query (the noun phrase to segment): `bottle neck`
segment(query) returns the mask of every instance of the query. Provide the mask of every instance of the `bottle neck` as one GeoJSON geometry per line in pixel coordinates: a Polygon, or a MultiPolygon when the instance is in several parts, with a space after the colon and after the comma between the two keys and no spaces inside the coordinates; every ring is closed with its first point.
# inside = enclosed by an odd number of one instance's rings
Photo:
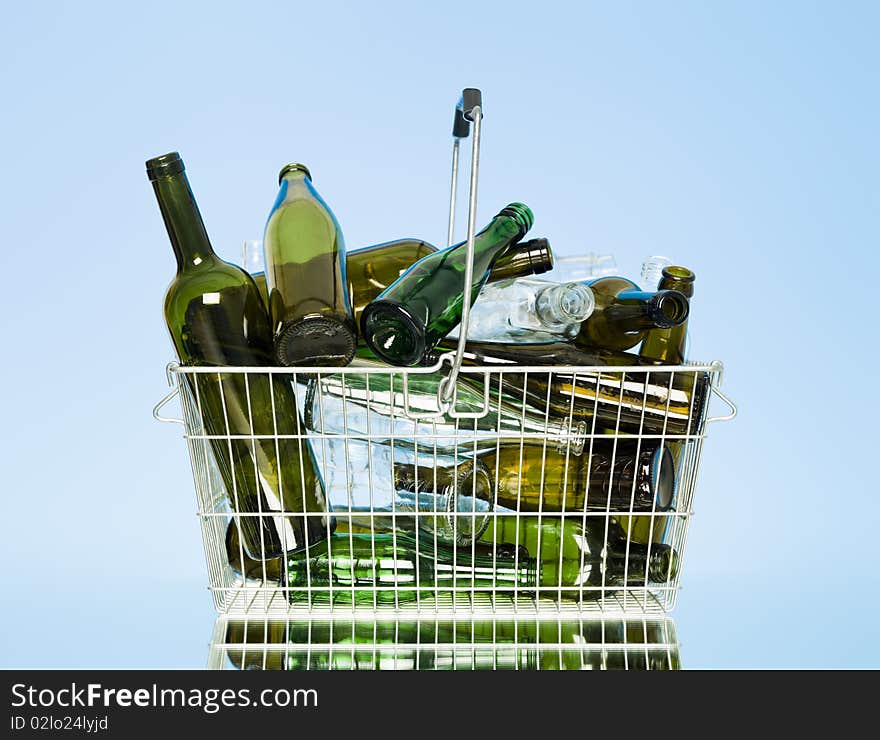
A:
{"type": "Polygon", "coordinates": [[[687,319],[689,308],[687,297],[675,290],[663,290],[655,292],[648,292],[637,290],[626,290],[617,294],[606,307],[604,311],[604,320],[621,331],[627,332],[644,330],[654,328],[671,328],[679,325],[687,319]]]}
{"type": "Polygon", "coordinates": [[[216,255],[213,250],[197,205],[185,173],[181,172],[175,174],[157,177],[151,181],[177,262],[178,272],[194,268],[213,259],[216,255]]]}
{"type": "Polygon", "coordinates": [[[675,290],[681,292],[689,299],[693,297],[694,291],[695,274],[687,268],[678,266],[669,266],[663,269],[662,278],[659,283],[659,290],[675,290]]]}
{"type": "Polygon", "coordinates": [[[493,261],[490,274],[487,281],[491,283],[503,280],[529,275],[538,275],[553,269],[553,257],[549,242],[544,238],[538,238],[519,242],[511,246],[501,254],[493,261]]]}

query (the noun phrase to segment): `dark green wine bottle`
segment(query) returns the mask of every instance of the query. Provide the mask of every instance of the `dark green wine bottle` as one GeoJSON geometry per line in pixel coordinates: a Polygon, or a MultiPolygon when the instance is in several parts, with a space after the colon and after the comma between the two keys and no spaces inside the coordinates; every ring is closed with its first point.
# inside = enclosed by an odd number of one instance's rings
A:
{"type": "Polygon", "coordinates": [[[643,340],[650,329],[659,328],[667,329],[681,325],[687,319],[689,308],[687,296],[675,290],[663,290],[655,292],[644,292],[632,281],[619,277],[604,277],[586,282],[593,292],[596,304],[594,311],[581,325],[580,330],[572,341],[578,346],[588,348],[602,348],[614,350],[625,350],[633,347],[643,340]]]}
{"type": "MultiPolygon", "coordinates": [[[[685,345],[687,334],[687,320],[676,326],[672,327],[655,328],[648,331],[640,349],[640,356],[646,359],[657,361],[663,364],[678,365],[685,361],[685,345]]],[[[686,296],[689,302],[693,296],[694,288],[695,274],[687,268],[678,266],[668,266],[662,270],[662,277],[658,286],[660,290],[672,290],[677,291],[686,296]]]]}
{"type": "Polygon", "coordinates": [[[527,592],[535,587],[538,575],[535,561],[503,554],[471,556],[471,548],[456,549],[439,543],[435,546],[431,538],[417,539],[400,534],[363,534],[347,533],[329,537],[305,553],[293,555],[287,559],[287,585],[290,603],[307,601],[313,604],[348,603],[364,604],[406,602],[435,595],[457,592],[466,598],[473,590],[481,591],[522,589],[527,592]]]}
{"type": "Polygon", "coordinates": [[[672,504],[676,487],[675,465],[669,447],[648,439],[639,445],[631,440],[622,440],[615,444],[613,440],[596,439],[582,457],[561,453],[541,443],[531,442],[517,443],[505,442],[478,454],[479,460],[488,467],[490,479],[497,483],[497,503],[518,511],[567,512],[592,511],[624,512],[633,511],[667,511],[672,504]]]}
{"type": "MultiPolygon", "coordinates": [[[[631,353],[599,349],[580,349],[567,342],[552,342],[537,344],[515,344],[467,341],[463,360],[464,364],[502,367],[506,370],[501,380],[502,389],[511,396],[518,396],[543,414],[550,405],[551,417],[590,419],[595,415],[602,423],[598,426],[623,432],[680,435],[701,433],[710,389],[708,374],[704,371],[668,373],[659,369],[627,373],[602,371],[569,373],[558,370],[548,373],[516,371],[516,366],[631,366],[637,369],[653,364],[631,353]]],[[[482,377],[460,374],[458,381],[482,387],[482,377]]],[[[437,348],[454,352],[457,343],[453,340],[442,340],[437,348]]],[[[426,357],[426,362],[435,363],[440,355],[435,352],[426,357]]]]}
{"type": "MultiPolygon", "coordinates": [[[[265,559],[301,549],[324,536],[329,522],[322,483],[306,440],[277,438],[273,435],[298,435],[302,428],[293,389],[284,377],[265,373],[185,373],[205,433],[214,437],[209,441],[245,548],[254,559],[265,559]]],[[[180,362],[188,366],[264,367],[272,364],[272,335],[268,317],[254,281],[243,269],[219,259],[213,251],[178,153],[171,153],[149,160],[146,165],[177,261],[177,273],[166,293],[164,304],[165,319],[180,362]]]]}
{"type": "Polygon", "coordinates": [[[606,521],[605,516],[557,515],[532,516],[505,514],[494,517],[481,537],[482,541],[523,548],[528,552],[529,558],[537,561],[542,593],[570,598],[597,598],[608,594],[607,590],[625,587],[643,587],[649,584],[666,584],[678,576],[679,556],[673,548],[665,544],[645,545],[627,540],[622,530],[611,520],[606,521]]]}
{"type": "MultiPolygon", "coordinates": [[[[463,308],[464,284],[467,256],[466,241],[421,259],[365,308],[361,318],[364,340],[375,353],[390,364],[408,366],[420,364],[427,353],[460,322],[463,308]]],[[[474,244],[473,287],[470,300],[474,300],[485,282],[496,259],[524,236],[533,223],[532,210],[520,203],[512,203],[505,208],[476,236],[474,244]]]]}
{"type": "Polygon", "coordinates": [[[279,176],[280,190],[266,225],[264,241],[270,312],[275,336],[275,357],[281,365],[344,366],[352,360],[357,344],[357,334],[347,290],[345,248],[341,229],[333,213],[313,187],[309,170],[302,164],[289,164],[282,169],[279,176]]]}

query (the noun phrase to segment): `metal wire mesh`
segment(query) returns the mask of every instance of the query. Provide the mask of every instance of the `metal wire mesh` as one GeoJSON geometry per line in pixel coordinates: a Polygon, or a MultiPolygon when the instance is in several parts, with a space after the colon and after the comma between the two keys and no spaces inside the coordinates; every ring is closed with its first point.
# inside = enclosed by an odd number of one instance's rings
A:
{"type": "Polygon", "coordinates": [[[277,619],[221,617],[215,625],[208,660],[208,669],[233,670],[607,670],[671,670],[680,669],[680,651],[674,625],[671,619],[635,617],[599,619],[445,618],[422,615],[417,618],[397,618],[374,620],[338,619],[277,619]]]}
{"type": "Polygon", "coordinates": [[[675,606],[711,393],[717,391],[722,366],[716,364],[669,367],[462,367],[450,406],[438,400],[437,388],[445,375],[439,367],[411,369],[372,366],[323,369],[173,367],[193,471],[211,589],[218,612],[243,615],[338,614],[340,609],[378,613],[563,614],[664,613],[675,606]],[[308,471],[316,471],[333,516],[306,501],[308,471]],[[255,521],[262,526],[258,543],[242,544],[255,521]],[[279,404],[279,383],[292,389],[290,406],[279,404]],[[242,492],[248,480],[265,494],[247,499],[242,492]],[[312,532],[304,539],[284,531],[312,532]],[[261,532],[282,532],[273,540],[261,532]],[[667,501],[655,494],[665,486],[667,501]]]}

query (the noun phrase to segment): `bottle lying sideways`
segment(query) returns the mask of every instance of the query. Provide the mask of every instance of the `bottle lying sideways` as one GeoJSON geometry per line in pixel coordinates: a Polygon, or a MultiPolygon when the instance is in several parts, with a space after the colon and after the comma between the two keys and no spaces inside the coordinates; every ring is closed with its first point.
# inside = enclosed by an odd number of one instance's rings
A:
{"type": "Polygon", "coordinates": [[[498,439],[523,437],[545,441],[553,450],[578,455],[583,452],[588,433],[587,421],[580,419],[570,423],[559,414],[547,416],[522,404],[521,398],[500,392],[495,381],[488,390],[476,378],[469,382],[459,382],[456,389],[455,409],[460,412],[481,413],[488,405],[488,412],[479,418],[457,420],[441,414],[437,394],[442,375],[410,373],[406,384],[401,376],[382,373],[335,373],[310,379],[307,384],[297,382],[297,391],[306,427],[313,432],[377,441],[402,440],[424,452],[464,453],[495,446],[498,439]],[[415,420],[405,415],[406,411],[432,417],[415,420]]]}
{"type": "Polygon", "coordinates": [[[520,278],[495,282],[484,287],[470,311],[467,339],[490,341],[525,341],[529,342],[550,341],[577,333],[582,322],[590,316],[595,306],[594,295],[588,286],[580,282],[559,283],[533,278],[520,278]]]}
{"type": "MultiPolygon", "coordinates": [[[[704,371],[683,371],[671,372],[652,368],[651,362],[633,354],[608,350],[582,350],[566,342],[531,344],[517,344],[467,341],[463,359],[464,365],[487,365],[506,369],[500,382],[503,391],[511,397],[523,399],[542,417],[549,406],[551,415],[578,420],[598,419],[600,427],[635,434],[695,435],[701,433],[709,391],[709,375],[704,371]],[[518,371],[517,366],[612,366],[633,367],[633,372],[580,371],[575,373],[550,368],[547,373],[518,371]]],[[[460,384],[482,387],[482,375],[466,372],[459,375],[460,384]]],[[[457,342],[449,339],[440,342],[437,350],[426,359],[433,363],[439,360],[439,350],[454,351],[457,342]]],[[[492,375],[493,386],[498,383],[497,375],[492,375]]]]}
{"type": "Polygon", "coordinates": [[[456,594],[465,596],[477,593],[513,592],[532,596],[545,593],[557,598],[592,599],[606,596],[620,588],[667,583],[678,574],[678,555],[666,544],[643,545],[626,541],[609,520],[607,534],[605,518],[555,519],[510,515],[493,516],[481,540],[494,543],[494,549],[454,548],[402,535],[336,534],[311,549],[286,558],[286,585],[290,602],[332,603],[389,603],[456,594]]]}
{"type": "Polygon", "coordinates": [[[667,511],[672,505],[676,488],[675,462],[668,446],[653,440],[644,441],[595,439],[590,449],[579,457],[557,452],[538,443],[504,443],[478,454],[478,460],[488,468],[490,478],[497,486],[497,502],[508,508],[521,511],[563,512],[597,511],[616,512],[641,511],[667,511]]]}
{"type": "Polygon", "coordinates": [[[429,539],[453,545],[468,545],[480,536],[488,524],[494,501],[494,486],[483,462],[448,455],[420,454],[403,445],[389,445],[339,437],[323,437],[312,440],[319,467],[323,473],[326,492],[336,519],[375,531],[425,532],[429,539]]]}
{"type": "MultiPolygon", "coordinates": [[[[462,242],[419,260],[366,307],[361,318],[362,333],[369,348],[387,362],[394,365],[411,366],[421,364],[425,355],[460,322],[463,308],[465,271],[467,260],[466,242],[462,242]]],[[[495,261],[524,236],[533,223],[533,214],[528,207],[520,203],[513,203],[505,207],[474,239],[473,284],[469,300],[473,301],[487,281],[495,261]]]]}

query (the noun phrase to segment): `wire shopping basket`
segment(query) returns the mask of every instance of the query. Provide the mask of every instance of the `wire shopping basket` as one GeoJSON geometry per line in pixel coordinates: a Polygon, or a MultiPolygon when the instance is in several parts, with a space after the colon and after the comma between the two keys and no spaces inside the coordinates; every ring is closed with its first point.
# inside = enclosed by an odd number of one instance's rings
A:
{"type": "MultiPolygon", "coordinates": [[[[172,391],[153,409],[156,419],[183,424],[193,471],[211,591],[217,612],[230,615],[331,615],[343,610],[368,613],[571,614],[620,612],[665,613],[675,605],[703,442],[710,422],[733,418],[737,409],[720,391],[721,363],[657,366],[463,365],[470,306],[465,300],[457,350],[441,356],[433,367],[403,368],[360,362],[341,368],[167,367],[172,391]],[[279,485],[262,485],[267,475],[302,492],[302,502],[273,494],[279,485]],[[165,418],[160,411],[177,394],[180,398],[184,419],[165,418]],[[713,394],[730,406],[726,416],[708,416],[713,394]],[[306,490],[321,490],[330,506],[309,505],[306,490]],[[203,423],[210,413],[224,420],[220,430],[203,423]],[[262,493],[247,501],[244,480],[262,493]]],[[[479,90],[466,89],[456,110],[448,241],[452,242],[460,140],[472,135],[464,295],[471,295],[482,106],[479,90]]]]}

